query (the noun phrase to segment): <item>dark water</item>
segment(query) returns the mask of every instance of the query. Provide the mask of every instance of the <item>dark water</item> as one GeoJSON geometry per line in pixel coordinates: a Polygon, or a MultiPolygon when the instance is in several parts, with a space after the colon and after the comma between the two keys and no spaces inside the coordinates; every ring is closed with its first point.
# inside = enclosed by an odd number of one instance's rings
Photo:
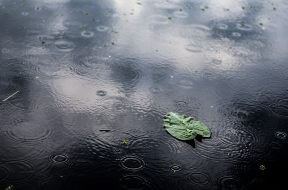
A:
{"type": "Polygon", "coordinates": [[[0,0],[0,169],[0,189],[42,189],[125,189],[240,190],[279,188],[286,183],[288,140],[288,16],[288,0],[259,1],[238,0],[234,1],[224,0],[158,0],[0,0]],[[212,130],[212,138],[199,140],[189,143],[178,141],[164,131],[162,117],[169,110],[192,116],[204,122],[212,130]]]}

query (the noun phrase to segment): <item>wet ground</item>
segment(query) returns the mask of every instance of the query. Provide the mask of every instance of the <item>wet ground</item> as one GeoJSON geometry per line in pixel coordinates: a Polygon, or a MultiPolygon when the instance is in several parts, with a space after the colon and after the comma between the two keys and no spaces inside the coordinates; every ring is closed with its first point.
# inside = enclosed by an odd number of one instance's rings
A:
{"type": "Polygon", "coordinates": [[[288,3],[284,0],[263,1],[231,0],[101,0],[0,0],[0,186],[1,190],[16,189],[25,190],[48,189],[125,189],[238,190],[278,188],[285,183],[285,173],[288,169],[287,158],[288,142],[288,37],[288,3]],[[163,115],[171,111],[189,115],[204,122],[212,130],[212,138],[187,143],[175,139],[163,129],[163,115]]]}

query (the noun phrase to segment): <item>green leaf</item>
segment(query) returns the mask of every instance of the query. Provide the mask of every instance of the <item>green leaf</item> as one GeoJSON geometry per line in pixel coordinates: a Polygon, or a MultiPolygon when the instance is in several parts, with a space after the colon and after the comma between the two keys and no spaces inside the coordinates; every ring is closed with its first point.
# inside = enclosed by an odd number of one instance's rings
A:
{"type": "Polygon", "coordinates": [[[174,137],[180,140],[190,140],[194,139],[197,135],[199,135],[203,137],[210,137],[211,133],[208,127],[200,121],[195,120],[191,117],[190,117],[183,115],[178,114],[173,112],[168,112],[164,117],[164,126],[168,133],[172,135],[174,137]]]}
{"type": "Polygon", "coordinates": [[[14,186],[12,185],[10,185],[6,187],[5,190],[13,190],[14,188],[14,186]]]}
{"type": "Polygon", "coordinates": [[[262,164],[262,165],[259,166],[259,169],[262,171],[266,170],[266,166],[262,164]]]}
{"type": "Polygon", "coordinates": [[[86,24],[82,24],[78,27],[80,27],[81,30],[82,28],[82,30],[86,28],[88,26],[86,24]]]}
{"type": "Polygon", "coordinates": [[[129,144],[129,140],[128,139],[124,139],[123,142],[124,145],[128,145],[129,144]]]}

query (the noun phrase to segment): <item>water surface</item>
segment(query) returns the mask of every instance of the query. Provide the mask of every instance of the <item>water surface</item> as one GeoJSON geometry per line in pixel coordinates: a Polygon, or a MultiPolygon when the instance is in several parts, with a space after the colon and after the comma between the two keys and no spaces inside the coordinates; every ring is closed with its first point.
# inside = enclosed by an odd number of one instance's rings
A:
{"type": "Polygon", "coordinates": [[[288,55],[287,20],[288,3],[284,0],[265,1],[255,0],[218,1],[214,0],[97,0],[0,0],[0,185],[0,189],[80,189],[142,189],[249,190],[281,187],[285,182],[285,174],[287,170],[288,98],[288,55]],[[173,138],[163,129],[163,115],[171,111],[189,115],[204,122],[212,130],[212,138],[186,143],[173,138]]]}

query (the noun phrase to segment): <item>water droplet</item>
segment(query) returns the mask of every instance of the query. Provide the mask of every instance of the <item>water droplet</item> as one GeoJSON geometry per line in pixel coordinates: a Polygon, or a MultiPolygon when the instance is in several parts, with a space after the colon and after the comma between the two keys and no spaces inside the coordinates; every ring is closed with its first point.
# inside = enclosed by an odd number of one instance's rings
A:
{"type": "Polygon", "coordinates": [[[285,140],[287,137],[287,133],[280,131],[276,131],[275,133],[275,137],[278,139],[285,140]]]}
{"type": "Polygon", "coordinates": [[[90,38],[94,36],[94,32],[85,30],[81,32],[81,36],[86,38],[90,38]]]}
{"type": "Polygon", "coordinates": [[[57,41],[55,42],[55,46],[60,50],[58,51],[69,52],[73,50],[75,46],[74,43],[68,41],[62,40],[57,41]]]}
{"type": "Polygon", "coordinates": [[[125,156],[121,159],[120,163],[122,168],[126,169],[127,170],[133,171],[137,171],[141,170],[144,166],[145,164],[143,160],[137,156],[131,155],[133,156],[125,156]]]}

